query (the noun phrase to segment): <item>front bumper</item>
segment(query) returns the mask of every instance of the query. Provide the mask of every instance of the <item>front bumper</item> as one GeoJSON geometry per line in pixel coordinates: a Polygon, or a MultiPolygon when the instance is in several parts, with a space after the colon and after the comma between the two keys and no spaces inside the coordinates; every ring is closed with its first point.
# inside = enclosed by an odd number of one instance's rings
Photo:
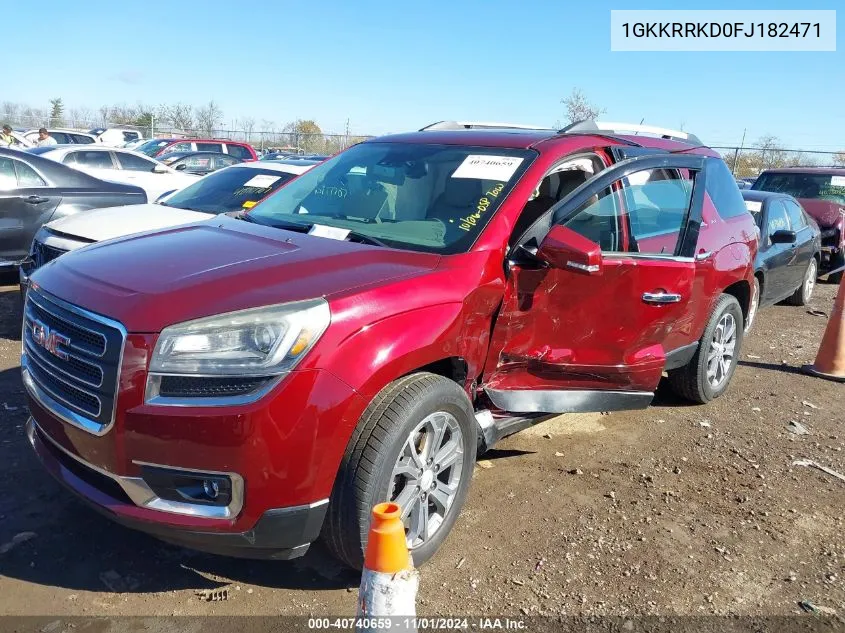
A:
{"type": "Polygon", "coordinates": [[[138,516],[138,507],[126,498],[125,478],[113,475],[73,455],[48,438],[31,417],[26,426],[27,436],[42,465],[63,485],[93,508],[110,519],[127,527],[147,533],[164,541],[206,552],[235,557],[284,560],[301,556],[319,535],[328,505],[328,499],[306,505],[266,510],[251,529],[241,532],[212,532],[188,525],[177,526],[145,520],[138,516]]]}

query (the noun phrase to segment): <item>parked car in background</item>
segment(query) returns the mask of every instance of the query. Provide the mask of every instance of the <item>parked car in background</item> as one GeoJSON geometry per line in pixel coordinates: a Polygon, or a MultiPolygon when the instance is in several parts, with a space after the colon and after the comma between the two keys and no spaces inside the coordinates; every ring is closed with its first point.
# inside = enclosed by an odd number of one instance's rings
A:
{"type": "Polygon", "coordinates": [[[91,174],[96,177],[141,187],[146,191],[148,199],[154,200],[165,192],[182,188],[196,180],[198,176],[177,171],[140,153],[129,150],[98,145],[93,147],[59,146],[32,148],[26,152],[39,155],[91,174]]]}
{"type": "Polygon", "coordinates": [[[214,152],[228,154],[245,161],[257,160],[257,155],[253,147],[246,143],[215,139],[165,139],[161,138],[148,141],[135,148],[141,152],[152,157],[158,157],[168,153],[181,152],[214,152]]]}
{"type": "Polygon", "coordinates": [[[761,235],[758,251],[754,261],[755,278],[746,330],[750,329],[759,307],[763,307],[785,300],[792,305],[802,306],[808,304],[813,293],[821,259],[821,236],[819,228],[814,219],[807,214],[796,199],[789,195],[770,192],[745,190],[742,194],[747,208],[754,218],[761,235]]]}
{"type": "MultiPolygon", "coordinates": [[[[398,504],[415,565],[426,562],[448,535],[466,498],[478,452],[553,413],[647,408],[665,371],[674,390],[691,401],[708,402],[726,392],[741,353],[758,232],[724,160],[693,135],[649,126],[582,123],[563,129],[465,129],[468,123],[444,122],[418,132],[364,141],[309,170],[241,215],[102,242],[68,254],[35,272],[25,307],[21,368],[30,408],[27,437],[49,473],[118,522],[194,548],[250,557],[300,557],[320,534],[335,557],[360,569],[372,506],[387,499],[398,504]],[[92,385],[84,368],[50,357],[33,333],[46,318],[74,345],[85,345],[87,367],[102,379],[92,385]],[[52,365],[67,373],[68,389],[52,377],[52,365]]],[[[207,176],[203,182],[248,167],[234,166],[207,176]]]]}
{"type": "Polygon", "coordinates": [[[312,160],[321,161],[325,160],[330,156],[319,154],[293,154],[285,152],[270,152],[264,154],[259,160],[312,160]]]}
{"type": "Polygon", "coordinates": [[[104,181],[39,156],[16,150],[0,149],[0,238],[0,269],[16,268],[27,255],[34,236],[41,226],[51,220],[94,208],[145,203],[148,199],[141,188],[104,181]]]}
{"type": "Polygon", "coordinates": [[[131,141],[127,142],[120,146],[124,149],[134,150],[141,145],[146,142],[146,139],[138,139],[140,140],[131,141]]]}
{"type": "Polygon", "coordinates": [[[199,175],[205,175],[219,169],[243,162],[242,159],[226,154],[211,152],[175,152],[159,156],[158,160],[176,170],[181,172],[199,175]]]}
{"type": "Polygon", "coordinates": [[[251,208],[260,200],[316,164],[299,161],[295,163],[272,163],[249,162],[226,168],[197,180],[183,190],[172,193],[156,204],[150,203],[99,209],[71,217],[66,217],[43,226],[32,241],[29,261],[20,270],[21,288],[27,287],[29,276],[38,268],[65,253],[98,241],[200,221],[218,214],[240,212],[251,208]]]}
{"type": "MultiPolygon", "coordinates": [[[[817,223],[821,230],[822,254],[820,265],[821,275],[845,265],[845,168],[813,168],[795,167],[764,170],[752,186],[753,190],[774,192],[788,194],[797,199],[805,210],[817,223]]],[[[843,272],[829,275],[828,280],[834,283],[840,283],[843,272]]]]}
{"type": "MultiPolygon", "coordinates": [[[[59,144],[92,144],[97,143],[97,138],[93,135],[72,130],[62,129],[55,129],[47,128],[48,135],[55,140],[59,144]]],[[[37,144],[39,133],[37,129],[30,129],[22,134],[33,147],[37,144]]]]}
{"type": "Polygon", "coordinates": [[[749,183],[744,180],[736,180],[737,187],[741,190],[748,189],[752,186],[749,183]]]}
{"type": "Polygon", "coordinates": [[[97,141],[105,145],[115,147],[120,147],[129,142],[143,141],[143,136],[139,131],[135,130],[120,128],[94,128],[88,132],[95,137],[97,141]]]}

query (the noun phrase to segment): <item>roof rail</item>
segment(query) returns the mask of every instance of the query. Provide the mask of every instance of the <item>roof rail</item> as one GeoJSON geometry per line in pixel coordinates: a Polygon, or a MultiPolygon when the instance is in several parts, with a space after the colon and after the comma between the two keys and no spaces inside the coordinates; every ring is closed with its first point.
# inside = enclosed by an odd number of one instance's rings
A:
{"type": "Polygon", "coordinates": [[[618,134],[631,133],[635,135],[644,134],[657,136],[666,139],[682,141],[697,145],[703,144],[695,134],[648,125],[614,122],[600,122],[589,119],[573,123],[559,131],[558,134],[575,133],[588,133],[601,132],[618,134]]]}
{"type": "Polygon", "coordinates": [[[529,125],[506,123],[470,121],[440,121],[421,128],[419,131],[453,130],[474,129],[509,129],[532,130],[540,130],[551,131],[553,128],[529,125]]]}

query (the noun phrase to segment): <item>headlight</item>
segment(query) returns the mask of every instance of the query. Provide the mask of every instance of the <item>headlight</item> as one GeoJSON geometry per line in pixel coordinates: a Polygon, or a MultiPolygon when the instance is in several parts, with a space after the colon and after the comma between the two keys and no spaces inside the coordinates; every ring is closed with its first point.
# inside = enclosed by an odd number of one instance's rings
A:
{"type": "Polygon", "coordinates": [[[234,312],[187,322],[165,328],[159,337],[150,364],[150,373],[167,374],[228,376],[274,376],[290,370],[311,348],[330,324],[330,310],[325,299],[311,300],[234,312]]]}

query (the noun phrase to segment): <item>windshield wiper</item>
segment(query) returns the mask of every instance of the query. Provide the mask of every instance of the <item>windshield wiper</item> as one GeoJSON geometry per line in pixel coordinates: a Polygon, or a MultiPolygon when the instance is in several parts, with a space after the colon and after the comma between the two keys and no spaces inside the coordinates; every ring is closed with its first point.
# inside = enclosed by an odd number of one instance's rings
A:
{"type": "Polygon", "coordinates": [[[380,240],[376,238],[366,234],[350,230],[347,237],[351,237],[363,243],[371,245],[389,248],[387,244],[380,240]]]}

